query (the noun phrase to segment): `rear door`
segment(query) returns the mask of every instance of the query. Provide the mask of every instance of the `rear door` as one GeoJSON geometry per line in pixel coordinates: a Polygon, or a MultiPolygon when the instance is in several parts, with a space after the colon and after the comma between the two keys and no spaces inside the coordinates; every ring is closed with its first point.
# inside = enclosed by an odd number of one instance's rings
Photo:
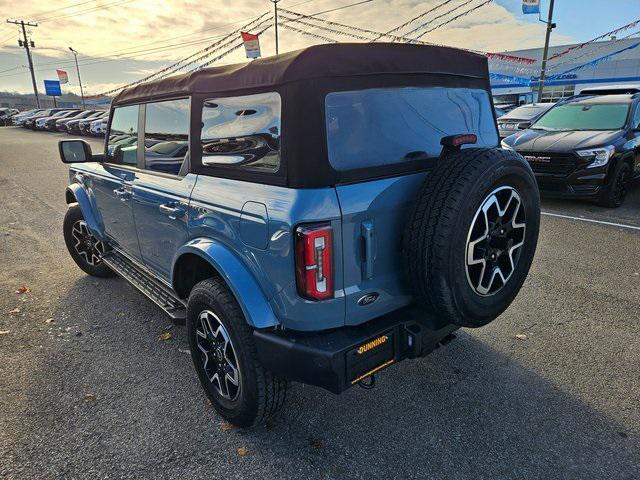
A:
{"type": "Polygon", "coordinates": [[[145,264],[165,278],[170,278],[170,272],[177,249],[187,241],[188,235],[187,211],[191,192],[195,184],[196,175],[188,174],[189,123],[190,99],[178,99],[145,104],[142,108],[144,140],[143,165],[133,182],[133,207],[142,258],[145,264]]]}
{"type": "Polygon", "coordinates": [[[401,87],[338,92],[328,94],[325,101],[328,156],[332,167],[341,172],[361,172],[348,184],[338,185],[336,189],[342,214],[343,265],[347,324],[357,324],[409,304],[412,299],[405,278],[402,256],[402,238],[408,216],[418,191],[441,152],[440,140],[443,136],[473,132],[479,138],[476,146],[497,147],[498,137],[491,102],[486,91],[479,89],[424,87],[401,87]],[[399,165],[398,173],[386,171],[386,178],[368,178],[379,166],[399,165]],[[406,172],[408,164],[417,166],[412,171],[406,172]]]}

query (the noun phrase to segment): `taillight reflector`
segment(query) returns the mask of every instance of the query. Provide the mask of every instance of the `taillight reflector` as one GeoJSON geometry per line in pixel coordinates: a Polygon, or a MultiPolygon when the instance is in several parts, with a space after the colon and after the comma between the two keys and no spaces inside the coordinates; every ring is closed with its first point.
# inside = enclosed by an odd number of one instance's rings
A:
{"type": "Polygon", "coordinates": [[[299,295],[309,299],[320,300],[334,297],[333,266],[333,254],[332,227],[327,224],[301,226],[297,228],[295,238],[296,260],[296,278],[299,295]]]}

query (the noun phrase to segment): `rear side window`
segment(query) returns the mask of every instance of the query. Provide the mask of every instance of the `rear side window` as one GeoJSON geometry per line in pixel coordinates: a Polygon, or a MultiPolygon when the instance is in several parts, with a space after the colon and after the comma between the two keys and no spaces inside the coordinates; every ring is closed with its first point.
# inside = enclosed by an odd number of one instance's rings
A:
{"type": "Polygon", "coordinates": [[[190,99],[185,99],[175,100],[146,104],[145,113],[144,153],[145,169],[177,175],[181,173],[186,173],[186,168],[181,172],[181,168],[186,159],[188,151],[189,137],[190,99]]]}
{"type": "Polygon", "coordinates": [[[138,105],[127,106],[114,108],[107,146],[107,161],[113,163],[137,166],[138,115],[139,109],[138,105]]]}
{"type": "Polygon", "coordinates": [[[262,94],[209,99],[203,103],[201,138],[203,166],[226,166],[262,172],[276,172],[280,167],[281,97],[276,91],[262,94]]]}
{"type": "Polygon", "coordinates": [[[475,147],[496,147],[498,138],[490,100],[486,91],[480,89],[407,87],[360,90],[330,93],[326,96],[325,105],[328,157],[333,168],[340,171],[389,165],[438,156],[442,149],[440,142],[442,137],[455,134],[474,133],[479,138],[475,147]]]}

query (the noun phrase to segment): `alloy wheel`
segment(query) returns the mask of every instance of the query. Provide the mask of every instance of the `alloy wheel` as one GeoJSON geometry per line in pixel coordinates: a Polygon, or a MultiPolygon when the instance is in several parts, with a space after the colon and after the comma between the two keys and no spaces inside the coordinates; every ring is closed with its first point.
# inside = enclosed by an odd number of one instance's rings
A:
{"type": "Polygon", "coordinates": [[[240,394],[241,386],[241,375],[235,350],[228,331],[215,313],[209,310],[204,310],[199,315],[196,331],[197,341],[203,368],[207,377],[220,396],[231,401],[236,400],[240,394]]]}
{"type": "Polygon", "coordinates": [[[626,168],[623,168],[618,176],[615,181],[614,188],[614,192],[615,204],[618,206],[622,205],[626,196],[627,191],[626,187],[628,178],[628,172],[626,168]]]}
{"type": "Polygon", "coordinates": [[[94,266],[99,265],[102,261],[101,257],[105,254],[105,247],[104,243],[96,239],[90,232],[85,221],[83,220],[79,220],[74,223],[72,230],[72,236],[74,240],[74,244],[73,247],[78,254],[83,257],[87,264],[94,266]]]}
{"type": "Polygon", "coordinates": [[[476,294],[483,296],[489,296],[497,293],[505,286],[515,270],[525,238],[526,224],[525,214],[521,198],[515,188],[508,186],[503,186],[491,192],[485,199],[477,210],[468,233],[466,247],[466,270],[468,282],[476,294]]]}

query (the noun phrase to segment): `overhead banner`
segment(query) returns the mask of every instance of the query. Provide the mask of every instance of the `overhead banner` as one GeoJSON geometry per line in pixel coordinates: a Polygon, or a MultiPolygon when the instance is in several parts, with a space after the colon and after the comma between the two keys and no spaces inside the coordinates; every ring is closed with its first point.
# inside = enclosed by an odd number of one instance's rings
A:
{"type": "Polygon", "coordinates": [[[522,0],[522,8],[523,14],[539,14],[540,12],[540,0],[522,0]]]}
{"type": "Polygon", "coordinates": [[[253,34],[246,32],[240,32],[244,43],[246,53],[246,57],[252,59],[259,58],[261,55],[259,42],[259,38],[257,34],[253,34]]]}
{"type": "Polygon", "coordinates": [[[56,72],[58,76],[59,81],[61,84],[65,84],[68,83],[68,75],[66,71],[58,69],[56,69],[56,72]]]}

